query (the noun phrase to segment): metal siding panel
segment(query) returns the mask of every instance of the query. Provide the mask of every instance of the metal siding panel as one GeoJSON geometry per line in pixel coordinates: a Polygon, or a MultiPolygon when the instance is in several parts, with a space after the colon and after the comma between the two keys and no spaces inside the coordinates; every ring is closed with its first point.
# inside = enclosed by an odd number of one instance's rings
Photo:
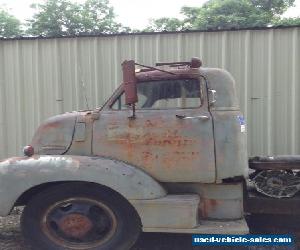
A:
{"type": "Polygon", "coordinates": [[[52,115],[74,110],[87,108],[85,96],[87,96],[90,108],[100,106],[121,82],[121,70],[120,63],[125,59],[132,58],[141,63],[152,65],[158,61],[167,61],[188,60],[193,56],[201,57],[205,67],[222,67],[230,71],[236,80],[242,110],[248,122],[248,143],[249,155],[286,154],[300,154],[300,116],[298,109],[300,102],[299,74],[300,42],[300,27],[284,29],[252,30],[163,34],[98,37],[87,37],[56,39],[16,40],[0,41],[0,99],[0,114],[2,118],[0,124],[0,158],[21,154],[20,149],[29,141],[40,122],[52,115]]]}
{"type": "Polygon", "coordinates": [[[1,116],[0,123],[0,157],[4,157],[4,156],[8,155],[8,151],[7,147],[8,143],[7,142],[7,138],[6,134],[8,130],[7,129],[7,119],[4,119],[6,116],[7,109],[5,95],[6,90],[6,86],[4,76],[4,48],[2,45],[0,48],[0,118],[1,116]]]}
{"type": "Polygon", "coordinates": [[[300,125],[299,127],[300,116],[298,111],[298,107],[300,107],[300,89],[299,85],[300,79],[300,72],[299,68],[300,62],[300,51],[299,47],[300,35],[299,29],[295,29],[291,32],[293,33],[292,38],[292,64],[291,71],[292,75],[291,86],[291,93],[292,91],[291,97],[292,101],[291,110],[290,112],[292,117],[291,124],[291,137],[292,149],[291,153],[294,154],[299,153],[300,149],[300,125]]]}
{"type": "Polygon", "coordinates": [[[274,99],[273,103],[274,110],[272,110],[273,116],[273,124],[274,132],[272,138],[274,138],[273,143],[274,147],[273,148],[274,152],[278,154],[280,152],[287,154],[292,151],[290,150],[291,141],[289,137],[290,129],[290,125],[292,122],[289,118],[291,95],[289,90],[291,86],[291,77],[292,73],[290,69],[290,63],[292,56],[290,52],[292,47],[290,36],[291,33],[287,33],[284,31],[279,35],[278,32],[274,33],[273,40],[273,47],[279,48],[274,53],[273,62],[274,68],[270,70],[270,74],[273,74],[273,81],[276,86],[270,86],[270,92],[274,99]],[[283,71],[282,69],[282,65],[285,65],[283,71]],[[272,87],[275,91],[271,90],[272,87]],[[276,67],[277,71],[274,70],[276,67]]]}

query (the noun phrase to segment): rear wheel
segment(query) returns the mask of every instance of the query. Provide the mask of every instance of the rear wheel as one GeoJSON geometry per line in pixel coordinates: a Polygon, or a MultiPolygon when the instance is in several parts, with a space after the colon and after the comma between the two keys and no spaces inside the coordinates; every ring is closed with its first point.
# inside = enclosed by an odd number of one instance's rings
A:
{"type": "Polygon", "coordinates": [[[108,188],[104,187],[99,188],[92,184],[72,183],[55,186],[42,192],[37,195],[28,203],[23,212],[21,219],[21,227],[26,240],[35,248],[49,250],[55,249],[106,250],[110,249],[119,250],[130,249],[137,239],[141,229],[141,225],[139,217],[135,210],[122,196],[108,188]]]}

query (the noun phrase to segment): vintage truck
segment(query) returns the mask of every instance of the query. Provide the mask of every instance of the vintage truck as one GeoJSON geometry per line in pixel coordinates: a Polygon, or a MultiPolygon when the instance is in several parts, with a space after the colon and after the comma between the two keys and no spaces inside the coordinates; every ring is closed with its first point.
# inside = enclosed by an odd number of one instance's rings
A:
{"type": "Polygon", "coordinates": [[[0,216],[7,216],[15,206],[25,206],[21,219],[21,225],[24,236],[35,249],[78,249],[123,250],[130,249],[137,239],[141,231],[151,232],[221,234],[247,234],[249,230],[245,217],[245,213],[296,213],[299,202],[294,199],[299,188],[299,179],[298,175],[299,157],[258,157],[250,159],[250,167],[253,168],[249,179],[249,162],[247,154],[246,125],[239,106],[234,79],[229,73],[221,69],[202,67],[200,59],[194,58],[189,62],[159,63],[155,68],[137,64],[132,60],[122,62],[123,82],[102,107],[94,110],[71,112],[53,117],[44,122],[37,130],[30,145],[24,148],[24,157],[9,158],[0,162],[0,216]]]}

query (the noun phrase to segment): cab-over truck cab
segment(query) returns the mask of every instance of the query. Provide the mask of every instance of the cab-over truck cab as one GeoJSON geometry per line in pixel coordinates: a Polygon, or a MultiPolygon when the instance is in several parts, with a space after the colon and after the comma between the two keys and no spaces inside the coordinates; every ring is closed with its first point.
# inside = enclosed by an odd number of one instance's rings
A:
{"type": "Polygon", "coordinates": [[[235,82],[229,73],[221,69],[203,68],[199,59],[194,58],[189,62],[182,62],[163,65],[173,67],[156,68],[148,67],[136,71],[134,61],[124,61],[123,66],[124,81],[102,108],[93,110],[68,113],[50,118],[39,127],[30,145],[25,148],[26,157],[15,157],[0,162],[0,216],[7,216],[14,206],[25,205],[21,221],[23,233],[30,243],[40,249],[129,249],[135,242],[140,231],[149,232],[194,233],[220,233],[243,234],[248,233],[248,228],[244,219],[243,198],[244,187],[248,172],[245,123],[238,104],[235,82]]]}

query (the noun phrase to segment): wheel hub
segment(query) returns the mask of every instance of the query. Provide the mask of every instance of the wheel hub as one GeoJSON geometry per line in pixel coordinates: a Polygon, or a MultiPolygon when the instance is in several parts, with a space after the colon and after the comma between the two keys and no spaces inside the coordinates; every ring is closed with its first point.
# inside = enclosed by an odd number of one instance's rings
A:
{"type": "Polygon", "coordinates": [[[92,229],[93,225],[91,221],[87,216],[79,214],[70,214],[65,216],[59,220],[58,225],[61,231],[65,234],[70,237],[77,238],[82,238],[92,229]]]}
{"type": "Polygon", "coordinates": [[[112,237],[116,231],[117,225],[117,220],[114,214],[110,208],[101,202],[92,199],[80,197],[75,197],[64,200],[58,202],[49,207],[45,212],[43,216],[42,230],[51,240],[66,248],[86,249],[102,245],[112,237]]]}

